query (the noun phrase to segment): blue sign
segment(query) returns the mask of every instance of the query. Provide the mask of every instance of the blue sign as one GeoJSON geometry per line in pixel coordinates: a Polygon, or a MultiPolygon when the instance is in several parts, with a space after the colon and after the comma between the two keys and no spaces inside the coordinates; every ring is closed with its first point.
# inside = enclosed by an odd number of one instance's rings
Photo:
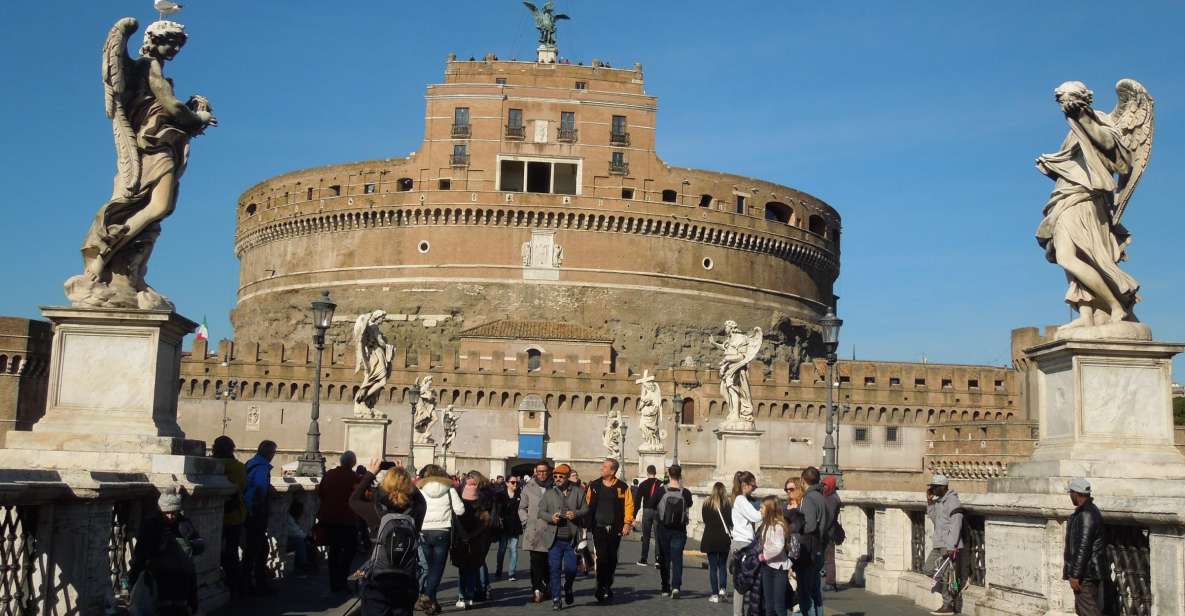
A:
{"type": "Polygon", "coordinates": [[[518,457],[526,459],[544,459],[544,435],[526,434],[519,434],[518,457]]]}

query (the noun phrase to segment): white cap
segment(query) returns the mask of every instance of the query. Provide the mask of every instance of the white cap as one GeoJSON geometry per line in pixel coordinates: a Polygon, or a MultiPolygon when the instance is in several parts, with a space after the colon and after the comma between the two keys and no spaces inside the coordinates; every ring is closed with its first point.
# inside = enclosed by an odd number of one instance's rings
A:
{"type": "Polygon", "coordinates": [[[1088,496],[1091,496],[1091,484],[1084,478],[1076,478],[1069,483],[1069,491],[1088,496]]]}
{"type": "Polygon", "coordinates": [[[935,486],[949,486],[949,479],[944,475],[939,473],[935,473],[932,477],[928,485],[935,486]]]}

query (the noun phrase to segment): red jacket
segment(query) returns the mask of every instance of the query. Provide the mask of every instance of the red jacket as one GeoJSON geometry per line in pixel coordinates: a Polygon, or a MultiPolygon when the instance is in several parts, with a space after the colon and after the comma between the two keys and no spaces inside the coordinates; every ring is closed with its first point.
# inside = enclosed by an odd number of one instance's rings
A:
{"type": "Polygon", "coordinates": [[[320,507],[317,518],[322,524],[331,525],[343,525],[352,526],[356,525],[358,518],[351,510],[349,506],[349,498],[359,479],[353,469],[340,466],[327,471],[318,487],[317,491],[320,501],[320,507]]]}

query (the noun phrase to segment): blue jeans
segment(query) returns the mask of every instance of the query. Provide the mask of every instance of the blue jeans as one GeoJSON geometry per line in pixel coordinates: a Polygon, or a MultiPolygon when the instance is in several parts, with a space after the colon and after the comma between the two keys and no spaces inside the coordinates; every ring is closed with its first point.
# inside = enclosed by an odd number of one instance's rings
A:
{"type": "Polygon", "coordinates": [[[797,571],[798,588],[797,593],[797,598],[802,616],[824,616],[821,580],[825,563],[822,551],[812,554],[812,563],[797,571]]]}
{"type": "Polygon", "coordinates": [[[765,616],[786,616],[787,612],[786,597],[788,590],[788,575],[786,570],[773,568],[763,564],[760,568],[764,609],[765,616]]]}
{"type": "Polygon", "coordinates": [[[478,597],[480,586],[480,566],[468,566],[458,568],[458,576],[459,580],[458,593],[460,599],[469,600],[474,600],[478,597]]]}
{"type": "Polygon", "coordinates": [[[683,552],[687,539],[686,529],[671,529],[656,523],[656,550],[661,581],[661,590],[665,592],[675,589],[681,589],[683,562],[683,552]]]}
{"type": "Polygon", "coordinates": [[[707,553],[708,559],[709,578],[711,593],[714,595],[727,589],[727,553],[714,553],[707,553]]]}
{"type": "Polygon", "coordinates": [[[450,531],[444,530],[429,530],[422,532],[421,548],[420,552],[425,561],[423,582],[421,588],[421,593],[435,601],[437,597],[437,590],[441,581],[447,563],[450,544],[450,531]]]}
{"type": "Polygon", "coordinates": [[[496,575],[501,575],[503,572],[503,559],[508,549],[509,551],[509,576],[514,577],[517,569],[518,559],[519,536],[503,536],[499,538],[496,563],[497,562],[496,575]]]}
{"type": "Polygon", "coordinates": [[[553,602],[559,602],[562,597],[560,593],[561,583],[561,572],[563,576],[563,586],[564,592],[571,592],[577,569],[577,558],[571,541],[556,539],[549,550],[548,555],[548,560],[550,572],[550,586],[553,602]]]}

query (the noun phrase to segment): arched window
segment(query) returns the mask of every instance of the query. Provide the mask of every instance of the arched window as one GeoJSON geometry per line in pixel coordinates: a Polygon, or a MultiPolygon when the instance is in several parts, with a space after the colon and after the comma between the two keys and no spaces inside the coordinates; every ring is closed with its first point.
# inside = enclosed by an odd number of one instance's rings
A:
{"type": "Polygon", "coordinates": [[[691,398],[684,398],[682,402],[682,407],[680,411],[679,423],[683,425],[693,425],[695,422],[695,401],[691,398]]]}
{"type": "Polygon", "coordinates": [[[541,358],[542,354],[540,350],[532,348],[527,350],[527,366],[529,372],[534,372],[540,370],[541,366],[541,358]]]}
{"type": "Polygon", "coordinates": [[[678,198],[678,193],[674,190],[668,189],[662,191],[662,198],[661,196],[663,202],[673,203],[677,202],[678,198]]]}
{"type": "Polygon", "coordinates": [[[826,236],[826,225],[822,217],[815,215],[809,216],[808,230],[812,233],[822,236],[826,236]]]}
{"type": "Polygon", "coordinates": [[[764,218],[769,221],[773,221],[785,224],[790,223],[791,217],[791,208],[784,203],[771,201],[765,205],[764,218]]]}
{"type": "Polygon", "coordinates": [[[257,208],[257,204],[251,203],[246,206],[245,211],[246,216],[250,217],[255,215],[257,208]]]}
{"type": "Polygon", "coordinates": [[[397,191],[402,192],[412,191],[414,184],[412,178],[405,177],[401,178],[397,181],[397,191]]]}

